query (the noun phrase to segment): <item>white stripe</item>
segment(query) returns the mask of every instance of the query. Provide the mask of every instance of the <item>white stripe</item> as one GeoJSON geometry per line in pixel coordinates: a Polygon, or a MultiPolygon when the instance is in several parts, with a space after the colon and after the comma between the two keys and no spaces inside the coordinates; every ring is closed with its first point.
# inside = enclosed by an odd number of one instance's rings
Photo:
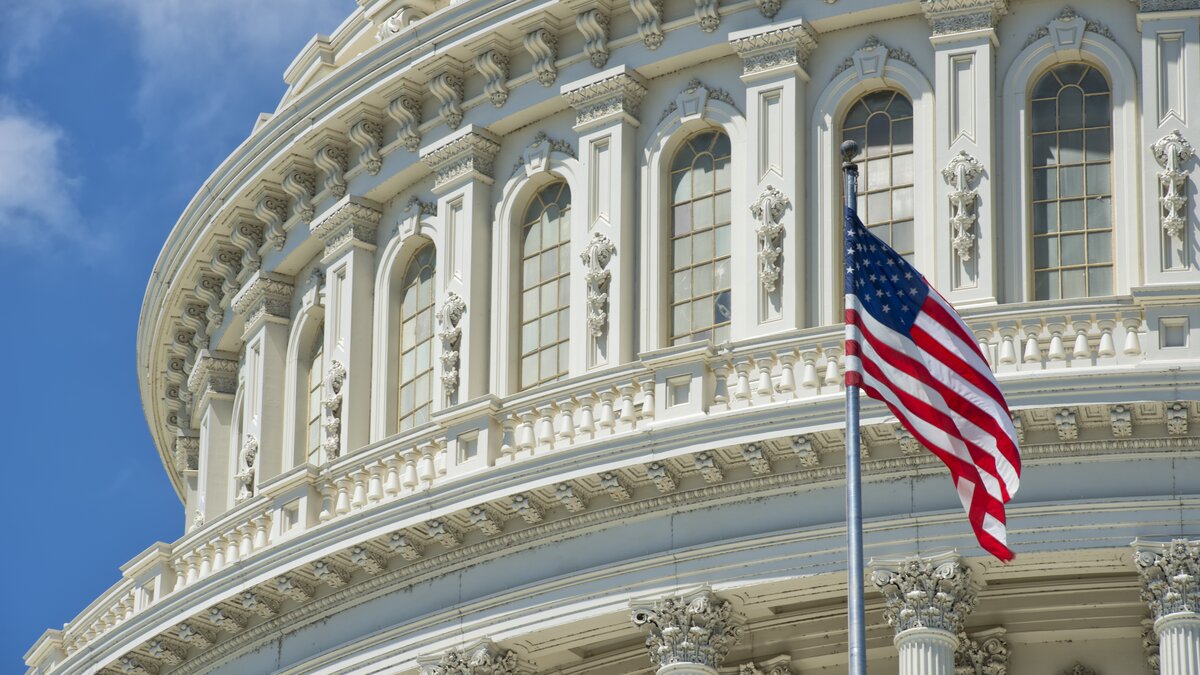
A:
{"type": "Polygon", "coordinates": [[[982,525],[982,529],[994,538],[1007,547],[1006,530],[1006,526],[995,518],[990,514],[985,513],[982,525]]]}
{"type": "Polygon", "coordinates": [[[914,324],[935,339],[945,348],[974,370],[983,378],[995,382],[994,376],[988,364],[979,353],[977,347],[973,345],[969,347],[965,346],[957,334],[947,329],[930,315],[923,312],[918,315],[914,324]]]}
{"type": "Polygon", "coordinates": [[[865,371],[861,375],[864,381],[894,406],[897,415],[904,418],[913,429],[932,444],[970,466],[975,467],[976,473],[990,496],[1000,503],[1004,502],[999,480],[988,472],[981,470],[971,457],[969,451],[960,439],[954,437],[929,422],[903,405],[890,383],[881,382],[865,371]]]}
{"type": "MultiPolygon", "coordinates": [[[[1007,431],[1004,421],[1011,427],[1011,420],[994,399],[980,391],[933,356],[923,351],[909,338],[880,323],[867,313],[860,313],[860,319],[874,338],[923,365],[930,374],[967,402],[975,406],[982,414],[999,421],[1001,429],[1007,431]]],[[[951,409],[940,394],[917,379],[893,366],[874,350],[864,338],[855,339],[863,348],[872,350],[870,355],[863,351],[863,356],[877,362],[890,378],[902,378],[916,386],[903,389],[915,395],[923,391],[926,396],[917,396],[949,416],[961,434],[994,458],[999,478],[1003,480],[1010,496],[1015,493],[1019,483],[1019,476],[1011,463],[997,447],[995,436],[951,409]]]]}

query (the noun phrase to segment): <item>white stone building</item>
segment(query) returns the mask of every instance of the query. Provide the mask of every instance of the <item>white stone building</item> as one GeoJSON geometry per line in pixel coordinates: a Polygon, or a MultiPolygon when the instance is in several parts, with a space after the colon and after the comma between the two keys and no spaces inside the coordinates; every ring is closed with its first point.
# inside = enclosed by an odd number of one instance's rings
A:
{"type": "Polygon", "coordinates": [[[309,673],[802,674],[846,671],[839,143],[851,137],[863,144],[861,214],[961,309],[1009,398],[1023,443],[1024,485],[1007,512],[1016,562],[1001,566],[978,549],[943,467],[874,402],[863,409],[869,663],[874,674],[1194,675],[1200,671],[1200,542],[1200,359],[1200,207],[1193,145],[1200,144],[1200,0],[1174,0],[969,0],[365,0],[330,36],[315,36],[286,72],[287,95],[202,187],[168,238],[147,289],[137,349],[146,418],[186,513],[186,534],[132,559],[119,582],[61,629],[47,631],[25,656],[31,673],[309,673]]]}

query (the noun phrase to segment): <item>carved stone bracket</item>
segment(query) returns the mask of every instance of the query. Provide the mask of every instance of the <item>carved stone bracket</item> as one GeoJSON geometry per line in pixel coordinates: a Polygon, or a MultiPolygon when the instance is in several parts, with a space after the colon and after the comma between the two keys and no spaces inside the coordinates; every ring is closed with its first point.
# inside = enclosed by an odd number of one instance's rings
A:
{"type": "Polygon", "coordinates": [[[558,56],[558,36],[546,28],[540,27],[526,34],[523,40],[524,47],[533,59],[533,71],[536,78],[543,87],[552,87],[558,75],[556,64],[558,56]]]}
{"type": "Polygon", "coordinates": [[[456,394],[459,382],[459,349],[461,341],[462,331],[460,324],[467,308],[464,300],[457,294],[449,292],[437,317],[440,328],[438,335],[442,342],[442,348],[440,358],[442,366],[441,380],[447,397],[451,397],[456,394]]]}
{"type": "Polygon", "coordinates": [[[646,48],[650,50],[656,50],[661,46],[665,38],[665,33],[662,28],[663,12],[663,0],[629,0],[631,9],[638,22],[638,32],[646,48]]]}
{"type": "Polygon", "coordinates": [[[579,256],[586,269],[585,278],[587,285],[587,302],[588,312],[587,321],[589,332],[593,337],[598,338],[604,334],[608,321],[607,311],[608,291],[611,274],[607,267],[616,251],[615,246],[610,238],[599,232],[594,232],[592,237],[579,256]]]}
{"type": "Polygon", "coordinates": [[[507,102],[509,95],[509,90],[507,83],[510,74],[509,69],[509,59],[505,50],[498,45],[490,45],[487,49],[478,54],[474,60],[475,69],[485,78],[485,91],[494,106],[498,108],[503,106],[507,102]]]}
{"type": "Polygon", "coordinates": [[[325,418],[323,424],[325,439],[322,445],[326,460],[331,460],[340,456],[343,397],[343,390],[347,372],[343,364],[335,358],[332,362],[325,379],[325,396],[322,403],[325,418]]]}
{"type": "Polygon", "coordinates": [[[769,30],[755,29],[730,33],[730,44],[743,60],[743,76],[757,75],[782,69],[806,68],[809,57],[817,45],[817,32],[804,20],[795,20],[785,23],[771,26],[769,30]]]}
{"type": "Polygon", "coordinates": [[[347,188],[345,173],[349,168],[349,154],[341,143],[331,141],[321,146],[314,157],[314,162],[324,173],[323,189],[335,198],[339,199],[345,196],[347,188]]]}
{"type": "Polygon", "coordinates": [[[384,128],[378,113],[368,111],[359,114],[351,125],[347,133],[349,139],[359,151],[360,160],[369,175],[376,175],[380,172],[382,165],[382,159],[381,150],[384,144],[384,128]]]}
{"type": "Polygon", "coordinates": [[[633,70],[622,66],[597,75],[579,84],[566,85],[561,94],[576,111],[576,128],[603,123],[615,118],[631,122],[635,127],[638,123],[638,112],[641,101],[647,92],[645,81],[633,70]]]}
{"type": "Polygon", "coordinates": [[[1188,170],[1183,169],[1183,165],[1195,156],[1194,148],[1181,134],[1178,130],[1174,130],[1169,134],[1162,137],[1152,145],[1151,149],[1156,161],[1163,170],[1158,173],[1159,187],[1160,218],[1163,229],[1171,238],[1182,240],[1185,236],[1187,221],[1186,211],[1188,170]]]}
{"type": "Polygon", "coordinates": [[[441,654],[417,657],[417,661],[420,668],[420,675],[516,675],[520,672],[519,663],[515,652],[501,648],[489,639],[484,638],[463,647],[451,649],[441,654]]]}
{"type": "Polygon", "coordinates": [[[976,182],[983,172],[983,166],[964,150],[954,157],[941,172],[944,180],[950,187],[951,222],[953,235],[952,245],[960,260],[967,263],[972,259],[976,242],[975,225],[977,218],[976,206],[978,198],[978,190],[976,182]]]}
{"type": "Polygon", "coordinates": [[[694,16],[698,24],[702,31],[710,33],[716,31],[720,24],[719,0],[694,0],[695,6],[694,16]]]}
{"type": "Polygon", "coordinates": [[[779,260],[782,253],[781,241],[785,228],[780,221],[790,204],[790,199],[773,186],[767,185],[750,207],[751,212],[758,224],[755,231],[758,241],[759,282],[765,292],[770,293],[775,291],[782,272],[779,260]]]}
{"type": "Polygon", "coordinates": [[[440,105],[438,112],[448,128],[453,130],[458,128],[462,123],[464,115],[462,105],[464,94],[464,81],[458,69],[443,70],[432,77],[428,84],[429,90],[438,100],[440,105]]]}
{"type": "Polygon", "coordinates": [[[782,0],[756,0],[756,5],[762,16],[768,19],[773,19],[782,7],[782,0]]]}
{"type": "Polygon", "coordinates": [[[671,596],[652,602],[631,602],[632,620],[636,626],[646,628],[650,634],[646,642],[651,661],[659,667],[677,663],[695,664],[715,669],[720,667],[729,650],[739,639],[743,631],[742,620],[734,611],[731,603],[720,598],[706,586],[693,592],[678,596],[671,596]]]}
{"type": "Polygon", "coordinates": [[[237,493],[234,501],[239,503],[254,496],[256,487],[256,476],[257,458],[259,445],[257,439],[252,435],[246,434],[238,454],[236,479],[237,485],[237,493]]]}
{"type": "Polygon", "coordinates": [[[1133,543],[1135,550],[1134,560],[1142,580],[1142,599],[1147,602],[1156,621],[1175,613],[1195,613],[1200,607],[1200,540],[1175,539],[1170,542],[1153,542],[1137,540],[1133,543]]]}
{"type": "Polygon", "coordinates": [[[287,236],[284,225],[288,218],[288,200],[272,191],[264,191],[256,200],[254,211],[256,217],[264,224],[264,247],[268,244],[280,251],[284,248],[287,236]]]}
{"type": "Polygon", "coordinates": [[[397,140],[410,152],[417,152],[420,146],[421,136],[419,128],[423,118],[421,101],[422,97],[421,92],[415,87],[407,83],[401,87],[400,93],[388,104],[387,113],[398,124],[397,140]]]}
{"type": "Polygon", "coordinates": [[[932,628],[956,635],[961,632],[966,618],[975,605],[976,597],[968,569],[963,567],[956,552],[929,557],[918,557],[889,561],[871,561],[872,572],[871,581],[883,594],[886,605],[883,614],[886,621],[899,633],[912,628],[932,628]]]}
{"type": "Polygon", "coordinates": [[[610,55],[608,47],[610,24],[610,18],[609,14],[596,8],[590,8],[579,13],[576,18],[576,28],[585,39],[584,50],[594,68],[601,69],[606,65],[610,55]]]}

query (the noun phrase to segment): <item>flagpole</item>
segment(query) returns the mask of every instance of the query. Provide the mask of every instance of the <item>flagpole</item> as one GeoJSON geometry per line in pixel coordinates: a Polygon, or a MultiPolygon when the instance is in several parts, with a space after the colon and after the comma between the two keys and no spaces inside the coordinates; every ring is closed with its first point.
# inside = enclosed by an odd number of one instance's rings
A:
{"type": "MultiPolygon", "coordinates": [[[[846,501],[847,525],[849,675],[866,675],[864,584],[861,497],[859,408],[859,386],[849,384],[845,387],[846,419],[846,501]]],[[[858,175],[858,166],[853,160],[859,153],[859,145],[850,139],[841,145],[845,206],[851,209],[856,208],[858,175]]]]}

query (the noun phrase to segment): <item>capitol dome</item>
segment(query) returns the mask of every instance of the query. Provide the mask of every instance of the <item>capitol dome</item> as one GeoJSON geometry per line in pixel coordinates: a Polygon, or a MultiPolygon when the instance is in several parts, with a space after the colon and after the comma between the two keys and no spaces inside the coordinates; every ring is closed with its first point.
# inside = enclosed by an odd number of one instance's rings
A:
{"type": "Polygon", "coordinates": [[[136,353],[144,411],[186,523],[178,541],[155,544],[121,568],[122,579],[59,630],[48,630],[25,656],[30,673],[507,675],[512,674],[804,675],[847,671],[841,142],[861,145],[858,212],[869,229],[914,263],[964,317],[1006,395],[1023,450],[1023,486],[1007,509],[1013,563],[1002,564],[979,548],[944,466],[875,401],[861,410],[868,658],[872,673],[912,675],[1197,675],[1200,671],[1200,418],[1200,251],[1196,145],[1200,140],[1200,1],[918,0],[364,0],[330,36],[316,35],[286,70],[287,94],[201,187],[166,240],[145,293],[136,353]]]}

